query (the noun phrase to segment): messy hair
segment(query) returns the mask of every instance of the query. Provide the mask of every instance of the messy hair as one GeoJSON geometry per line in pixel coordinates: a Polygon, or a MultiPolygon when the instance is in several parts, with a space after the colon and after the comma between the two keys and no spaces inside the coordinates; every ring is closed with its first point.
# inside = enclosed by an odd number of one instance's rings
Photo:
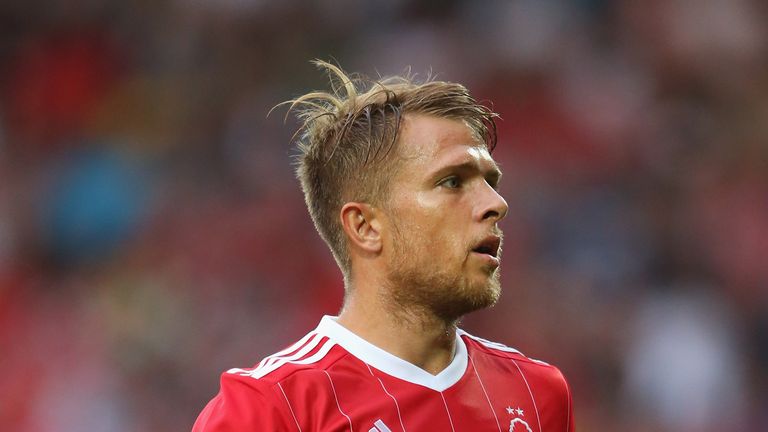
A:
{"type": "Polygon", "coordinates": [[[336,65],[315,59],[314,64],[329,75],[331,91],[314,91],[286,102],[302,124],[295,135],[297,143],[296,174],[301,184],[309,212],[318,232],[328,245],[346,280],[350,277],[350,259],[339,213],[345,203],[355,201],[382,207],[386,205],[390,181],[399,166],[397,154],[398,134],[403,115],[420,114],[463,121],[491,152],[496,144],[496,113],[471,97],[467,89],[461,84],[439,81],[428,78],[421,83],[409,74],[375,80],[359,75],[349,75],[336,65]]]}

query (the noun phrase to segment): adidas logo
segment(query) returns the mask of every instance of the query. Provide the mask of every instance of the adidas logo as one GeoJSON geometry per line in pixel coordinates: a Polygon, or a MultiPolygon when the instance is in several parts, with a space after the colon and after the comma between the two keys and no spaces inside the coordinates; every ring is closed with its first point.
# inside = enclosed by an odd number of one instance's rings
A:
{"type": "Polygon", "coordinates": [[[387,426],[381,419],[378,419],[378,420],[374,422],[374,427],[370,428],[368,432],[392,432],[387,426]]]}

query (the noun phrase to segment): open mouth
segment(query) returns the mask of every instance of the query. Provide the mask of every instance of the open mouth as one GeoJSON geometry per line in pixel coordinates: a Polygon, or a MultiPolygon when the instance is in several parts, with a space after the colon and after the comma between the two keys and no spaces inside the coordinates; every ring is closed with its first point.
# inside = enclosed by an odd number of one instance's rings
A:
{"type": "Polygon", "coordinates": [[[501,242],[501,238],[497,236],[489,236],[483,240],[471,251],[482,254],[489,255],[495,258],[498,258],[500,247],[501,242]]]}

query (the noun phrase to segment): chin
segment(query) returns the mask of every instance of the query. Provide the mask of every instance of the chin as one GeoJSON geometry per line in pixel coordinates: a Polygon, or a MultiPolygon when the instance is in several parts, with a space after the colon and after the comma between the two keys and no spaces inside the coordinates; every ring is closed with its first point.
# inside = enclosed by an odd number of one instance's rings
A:
{"type": "Polygon", "coordinates": [[[414,306],[428,311],[446,321],[454,321],[471,312],[493,306],[498,301],[501,291],[498,269],[489,267],[467,272],[466,268],[457,271],[447,272],[445,266],[434,267],[405,262],[391,268],[399,270],[389,273],[390,294],[397,307],[407,309],[414,306]]]}
{"type": "Polygon", "coordinates": [[[490,269],[486,272],[485,270],[470,281],[467,281],[467,291],[474,293],[478,296],[483,296],[493,298],[494,304],[500,295],[501,290],[500,275],[497,269],[490,269]]]}
{"type": "Polygon", "coordinates": [[[469,282],[456,292],[444,306],[443,313],[447,318],[457,319],[469,313],[494,306],[499,299],[501,291],[500,285],[497,275],[486,277],[481,281],[477,281],[473,283],[469,282]]]}
{"type": "Polygon", "coordinates": [[[501,290],[499,283],[488,283],[478,291],[474,297],[472,302],[475,307],[474,310],[490,307],[496,304],[500,297],[501,290]]]}

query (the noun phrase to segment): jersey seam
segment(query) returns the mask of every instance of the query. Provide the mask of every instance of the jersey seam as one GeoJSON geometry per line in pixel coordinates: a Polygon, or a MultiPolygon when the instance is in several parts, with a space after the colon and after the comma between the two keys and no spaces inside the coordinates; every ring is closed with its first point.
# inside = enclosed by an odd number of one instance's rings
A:
{"type": "Polygon", "coordinates": [[[486,346],[482,344],[477,344],[480,350],[487,354],[497,357],[509,360],[516,361],[524,361],[524,362],[545,367],[557,369],[554,365],[545,362],[539,361],[532,359],[521,353],[519,351],[515,353],[502,351],[500,350],[495,350],[486,346]],[[517,354],[519,358],[512,357],[517,354]]]}
{"type": "Polygon", "coordinates": [[[484,350],[488,354],[497,357],[509,360],[522,361],[528,363],[550,368],[557,368],[554,365],[540,361],[535,360],[528,357],[522,354],[518,354],[521,356],[518,358],[504,355],[503,353],[498,353],[494,351],[484,350]]]}

